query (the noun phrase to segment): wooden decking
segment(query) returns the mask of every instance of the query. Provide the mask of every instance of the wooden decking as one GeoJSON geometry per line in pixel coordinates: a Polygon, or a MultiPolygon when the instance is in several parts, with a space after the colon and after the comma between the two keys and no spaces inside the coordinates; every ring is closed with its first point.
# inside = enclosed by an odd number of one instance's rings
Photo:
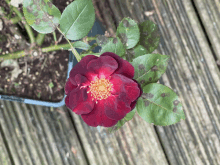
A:
{"type": "Polygon", "coordinates": [[[220,2],[216,0],[100,0],[93,0],[96,11],[96,16],[102,21],[108,31],[114,36],[116,28],[114,21],[118,24],[123,17],[130,17],[139,22],[149,19],[159,25],[161,36],[160,44],[158,48],[154,53],[166,54],[171,56],[167,71],[160,80],[161,83],[172,88],[178,95],[183,105],[184,111],[187,119],[175,125],[164,127],[154,126],[145,122],[136,114],[134,118],[123,126],[124,127],[114,134],[109,134],[106,128],[100,127],[90,127],[84,123],[80,116],[68,111],[65,106],[58,108],[51,108],[14,102],[4,101],[0,100],[0,165],[9,165],[13,164],[20,165],[104,165],[214,165],[220,165],[220,2]]]}

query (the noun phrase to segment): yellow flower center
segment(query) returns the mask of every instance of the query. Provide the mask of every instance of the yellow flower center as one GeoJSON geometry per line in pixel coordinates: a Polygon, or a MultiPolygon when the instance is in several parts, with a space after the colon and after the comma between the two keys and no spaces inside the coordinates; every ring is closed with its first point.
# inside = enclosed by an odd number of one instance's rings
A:
{"type": "MultiPolygon", "coordinates": [[[[91,93],[92,97],[93,97],[92,100],[100,100],[108,98],[111,94],[112,86],[113,84],[109,82],[110,81],[104,78],[99,79],[99,77],[98,79],[96,76],[95,81],[91,81],[89,88],[90,86],[90,88],[88,92],[86,93],[91,93]]],[[[96,102],[97,104],[97,101],[96,102]]]]}

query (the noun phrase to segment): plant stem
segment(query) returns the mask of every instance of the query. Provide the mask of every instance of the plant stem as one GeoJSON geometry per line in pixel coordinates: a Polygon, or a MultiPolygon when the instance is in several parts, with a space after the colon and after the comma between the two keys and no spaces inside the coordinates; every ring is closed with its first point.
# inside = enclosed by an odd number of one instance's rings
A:
{"type": "Polygon", "coordinates": [[[37,45],[41,46],[43,43],[45,36],[45,34],[39,33],[36,38],[36,41],[37,45]]]}
{"type": "Polygon", "coordinates": [[[97,46],[98,46],[97,42],[96,44],[95,42],[90,48],[88,51],[94,50],[93,49],[97,46]]]}
{"type": "Polygon", "coordinates": [[[35,41],[34,35],[32,29],[31,28],[25,20],[23,16],[17,8],[13,6],[11,6],[9,0],[5,0],[9,6],[10,5],[12,8],[12,9],[22,21],[22,23],[23,23],[26,30],[30,39],[31,44],[33,44],[35,41]]]}
{"type": "Polygon", "coordinates": [[[72,52],[75,56],[78,62],[80,62],[81,58],[76,50],[76,48],[75,50],[70,42],[59,28],[57,26],[58,31],[62,34],[70,45],[72,52]]]}
{"type": "Polygon", "coordinates": [[[61,44],[59,45],[55,45],[43,48],[42,47],[42,52],[48,52],[52,51],[61,50],[65,48],[66,49],[70,49],[70,45],[68,44],[61,44]]]}
{"type": "Polygon", "coordinates": [[[56,45],[57,41],[57,40],[55,31],[53,33],[53,37],[56,45]]]}
{"type": "Polygon", "coordinates": [[[91,53],[89,54],[81,54],[81,57],[84,57],[88,55],[94,55],[98,57],[100,56],[100,53],[91,53]]]}
{"type": "Polygon", "coordinates": [[[88,37],[87,36],[86,41],[89,41],[96,40],[97,37],[88,37]]]}
{"type": "Polygon", "coordinates": [[[10,22],[13,24],[15,24],[19,22],[20,20],[21,19],[17,16],[12,18],[11,17],[10,22]]]}
{"type": "MultiPolygon", "coordinates": [[[[14,59],[26,56],[32,56],[32,52],[35,50],[31,49],[30,50],[24,51],[17,51],[17,52],[4,55],[0,55],[0,62],[4,60],[13,59],[14,59]]],[[[70,49],[70,45],[68,44],[62,44],[58,45],[55,45],[47,47],[41,49],[42,53],[46,53],[47,52],[59,50],[66,49],[70,49]]]]}
{"type": "Polygon", "coordinates": [[[3,55],[0,56],[0,61],[11,59],[16,59],[17,58],[24,57],[26,53],[24,52],[26,51],[19,51],[14,53],[3,55]]]}

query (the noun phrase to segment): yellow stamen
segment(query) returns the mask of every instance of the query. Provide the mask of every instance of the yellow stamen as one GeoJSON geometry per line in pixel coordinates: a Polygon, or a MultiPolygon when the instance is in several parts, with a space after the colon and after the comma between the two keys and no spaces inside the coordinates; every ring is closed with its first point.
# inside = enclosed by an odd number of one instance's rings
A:
{"type": "Polygon", "coordinates": [[[97,105],[97,100],[100,100],[108,98],[111,94],[111,92],[113,84],[109,82],[110,81],[104,78],[102,78],[100,79],[96,77],[95,79],[96,79],[95,81],[91,81],[89,88],[90,86],[90,88],[88,92],[86,93],[91,93],[92,97],[93,97],[92,100],[96,99],[96,103],[97,105]]]}

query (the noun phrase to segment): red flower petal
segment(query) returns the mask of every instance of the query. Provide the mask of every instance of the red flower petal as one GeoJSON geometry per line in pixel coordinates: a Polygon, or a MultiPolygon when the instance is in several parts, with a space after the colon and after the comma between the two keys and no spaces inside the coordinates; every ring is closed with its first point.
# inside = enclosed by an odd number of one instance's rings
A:
{"type": "Polygon", "coordinates": [[[135,102],[131,102],[130,107],[131,107],[131,111],[134,109],[137,102],[137,100],[133,101],[135,102]]]}
{"type": "Polygon", "coordinates": [[[71,77],[69,78],[72,84],[76,86],[82,86],[89,85],[90,82],[89,81],[86,77],[80,74],[76,74],[75,77],[71,77]]]}
{"type": "Polygon", "coordinates": [[[110,127],[114,126],[118,122],[117,120],[113,120],[109,118],[105,115],[104,108],[102,107],[106,107],[105,106],[103,101],[99,101],[96,105],[95,103],[94,109],[88,114],[85,114],[81,115],[81,116],[85,123],[86,123],[90,126],[96,127],[99,126],[110,127]]]}
{"type": "Polygon", "coordinates": [[[131,111],[130,102],[128,105],[126,101],[125,103],[124,101],[126,97],[125,95],[121,94],[118,96],[111,96],[109,97],[105,100],[103,100],[104,104],[104,106],[103,108],[105,111],[106,116],[111,119],[115,120],[119,120],[123,119],[126,115],[128,113],[131,111]]]}
{"type": "Polygon", "coordinates": [[[70,80],[70,78],[68,78],[68,79],[65,86],[65,94],[68,95],[73,89],[77,87],[78,86],[73,85],[70,80]]]}
{"type": "Polygon", "coordinates": [[[118,64],[116,60],[113,58],[109,56],[103,56],[105,57],[100,57],[97,59],[92,60],[88,63],[87,68],[88,70],[93,72],[99,75],[99,78],[102,78],[103,74],[105,77],[109,77],[118,67],[118,64]]]}
{"type": "Polygon", "coordinates": [[[127,95],[129,102],[130,100],[129,104],[134,101],[139,97],[140,93],[140,88],[139,88],[137,83],[131,79],[128,78],[120,74],[113,74],[111,77],[110,81],[113,85],[112,87],[113,89],[111,93],[114,95],[119,95],[124,92],[127,95]]]}
{"type": "Polygon", "coordinates": [[[140,84],[134,79],[131,79],[137,83],[140,90],[140,93],[137,99],[131,103],[130,108],[131,106],[131,111],[134,109],[138,99],[142,94],[143,93],[143,89],[142,89],[140,84]]]}
{"type": "Polygon", "coordinates": [[[89,76],[87,77],[88,70],[87,69],[87,65],[89,62],[90,61],[94,59],[95,59],[99,58],[93,55],[88,55],[84,57],[83,57],[80,62],[75,65],[70,72],[70,77],[75,77],[76,74],[80,74],[86,76],[90,81],[90,77],[89,76]]]}
{"type": "Polygon", "coordinates": [[[118,69],[114,72],[117,74],[121,74],[129,78],[133,78],[134,76],[134,67],[127,61],[121,58],[117,55],[111,52],[107,52],[103,53],[100,57],[105,56],[110,56],[114,58],[117,61],[118,65],[118,69]]]}
{"type": "Polygon", "coordinates": [[[68,95],[69,99],[68,97],[66,101],[68,104],[67,104],[70,109],[74,112],[79,115],[83,114],[87,114],[91,112],[93,110],[94,106],[94,101],[92,101],[92,99],[90,95],[87,95],[87,88],[82,88],[81,90],[79,86],[76,90],[70,91],[72,92],[68,95]],[[69,104],[68,102],[69,100],[69,104]]]}
{"type": "Polygon", "coordinates": [[[68,108],[71,109],[70,105],[69,104],[69,96],[68,94],[65,98],[65,103],[68,108]]]}

